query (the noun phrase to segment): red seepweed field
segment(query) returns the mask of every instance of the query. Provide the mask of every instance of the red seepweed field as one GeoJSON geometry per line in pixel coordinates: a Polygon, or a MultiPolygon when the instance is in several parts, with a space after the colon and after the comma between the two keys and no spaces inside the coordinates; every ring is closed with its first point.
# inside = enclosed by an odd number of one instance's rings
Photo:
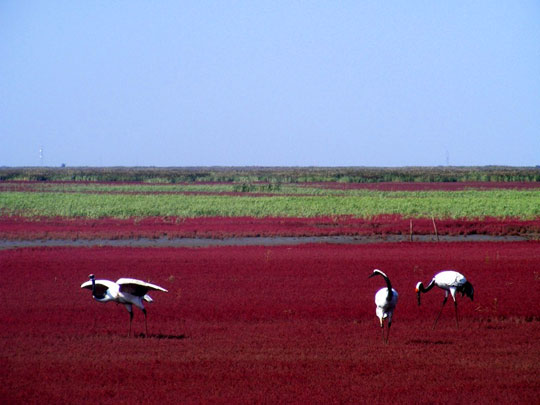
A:
{"type": "Polygon", "coordinates": [[[36,248],[0,250],[2,308],[0,312],[0,356],[3,368],[0,396],[3,403],[389,403],[535,403],[540,389],[540,329],[539,322],[540,244],[536,242],[498,243],[403,243],[360,245],[321,245],[189,248],[36,248]],[[162,286],[170,292],[151,294],[155,302],[148,305],[149,336],[144,336],[143,314],[135,308],[134,337],[128,338],[128,313],[121,305],[93,302],[90,292],[79,287],[91,272],[110,281],[122,277],[136,277],[162,286]],[[414,291],[416,281],[428,282],[437,270],[454,268],[465,274],[475,287],[475,301],[459,297],[460,329],[456,328],[452,304],[447,305],[435,330],[431,326],[445,294],[437,288],[425,295],[419,308],[414,291]],[[387,272],[400,295],[388,346],[382,343],[372,296],[385,284],[381,278],[366,279],[375,267],[387,272]]]}
{"type": "MultiPolygon", "coordinates": [[[[93,219],[89,218],[29,218],[13,216],[0,216],[0,235],[3,240],[74,239],[92,240],[99,239],[167,238],[210,238],[296,236],[334,236],[339,235],[364,236],[409,235],[412,227],[413,235],[435,235],[433,221],[429,218],[406,218],[399,215],[380,215],[372,218],[358,218],[350,216],[304,218],[268,217],[259,218],[249,217],[217,217],[171,218],[154,217],[122,219],[108,218],[93,219]]],[[[540,219],[524,220],[513,218],[496,218],[464,219],[436,219],[437,234],[455,236],[461,235],[528,236],[537,238],[540,231],[540,219]]]]}
{"type": "MultiPolygon", "coordinates": [[[[480,189],[484,190],[495,189],[514,189],[519,190],[540,188],[540,183],[533,181],[473,181],[439,182],[398,181],[365,183],[349,182],[326,181],[324,182],[307,182],[291,183],[298,187],[343,190],[363,189],[368,190],[391,191],[455,191],[471,189],[480,189]]],[[[45,192],[52,187],[75,185],[120,186],[148,186],[150,183],[133,181],[120,182],[116,181],[23,181],[3,181],[0,183],[2,191],[34,191],[45,192]]],[[[246,192],[215,192],[205,191],[201,192],[189,191],[153,191],[150,193],[190,193],[237,195],[246,195],[246,192]]],[[[194,184],[212,186],[223,185],[237,185],[242,183],[231,181],[224,182],[198,181],[194,184]]],[[[268,182],[256,181],[249,184],[264,185],[272,184],[268,182]]],[[[172,184],[188,186],[195,182],[180,182],[172,184]]],[[[155,185],[171,186],[171,183],[151,183],[155,185]]],[[[113,191],[117,193],[128,193],[131,191],[113,191]]]]}

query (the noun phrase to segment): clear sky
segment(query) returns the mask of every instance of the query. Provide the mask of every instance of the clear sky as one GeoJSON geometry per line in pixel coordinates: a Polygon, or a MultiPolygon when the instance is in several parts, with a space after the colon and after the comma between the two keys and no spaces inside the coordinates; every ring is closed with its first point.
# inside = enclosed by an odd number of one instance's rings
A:
{"type": "Polygon", "coordinates": [[[496,165],[529,166],[540,164],[540,1],[476,1],[258,1],[46,0],[42,1],[2,0],[0,4],[0,166],[153,166],[369,166],[496,165]]]}

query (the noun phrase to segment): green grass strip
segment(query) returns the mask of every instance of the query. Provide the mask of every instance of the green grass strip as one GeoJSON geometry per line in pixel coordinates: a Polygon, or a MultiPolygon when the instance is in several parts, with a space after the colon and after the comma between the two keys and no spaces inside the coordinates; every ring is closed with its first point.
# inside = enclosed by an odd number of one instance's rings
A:
{"type": "Polygon", "coordinates": [[[159,194],[105,194],[37,192],[0,192],[0,212],[4,215],[80,217],[96,218],[107,217],[123,218],[156,216],[194,217],[205,216],[244,216],[263,217],[274,216],[297,217],[308,217],[342,215],[350,215],[358,217],[369,217],[382,214],[398,214],[409,217],[466,218],[499,217],[512,217],[524,219],[532,219],[540,217],[540,190],[491,190],[485,191],[468,190],[453,192],[441,191],[418,192],[392,192],[374,191],[356,196],[336,196],[332,195],[310,196],[283,196],[257,197],[205,195],[159,194]]]}

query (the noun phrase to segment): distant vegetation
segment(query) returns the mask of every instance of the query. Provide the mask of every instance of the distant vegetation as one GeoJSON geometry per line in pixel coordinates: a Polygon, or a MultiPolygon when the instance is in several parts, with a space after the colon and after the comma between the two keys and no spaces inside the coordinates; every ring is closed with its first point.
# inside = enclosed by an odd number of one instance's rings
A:
{"type": "Polygon", "coordinates": [[[540,217],[540,187],[536,187],[540,179],[540,169],[530,168],[488,167],[470,168],[448,167],[419,168],[252,168],[0,168],[0,216],[106,218],[171,217],[300,217],[349,216],[367,218],[382,215],[397,215],[414,218],[483,218],[487,217],[533,219],[540,217]],[[461,183],[465,188],[451,191],[429,190],[376,190],[364,187],[388,181],[397,185],[419,183],[461,183]],[[532,183],[530,188],[521,188],[511,182],[532,183]],[[466,187],[468,182],[483,182],[477,187],[466,187]],[[489,182],[499,188],[481,187],[489,182]],[[501,187],[505,181],[511,188],[501,187]],[[360,189],[355,184],[365,184],[360,189]]]}
{"type": "Polygon", "coordinates": [[[473,167],[442,167],[373,168],[367,167],[238,167],[162,168],[146,167],[136,168],[126,167],[104,168],[80,167],[44,168],[40,167],[18,168],[0,168],[0,181],[71,181],[114,182],[189,183],[211,182],[248,184],[256,182],[265,182],[277,185],[293,183],[317,182],[367,183],[390,182],[462,182],[471,181],[494,182],[540,182],[540,167],[517,167],[495,166],[473,167]]]}
{"type": "Polygon", "coordinates": [[[463,218],[504,217],[531,219],[540,217],[540,189],[526,190],[500,190],[467,190],[451,192],[437,191],[407,192],[362,191],[357,194],[285,195],[260,196],[187,194],[175,193],[108,193],[87,191],[69,192],[48,191],[44,192],[8,191],[0,193],[0,213],[4,215],[17,215],[35,217],[76,217],[99,218],[109,217],[120,218],[143,217],[208,217],[212,216],[229,217],[308,217],[348,215],[365,218],[386,214],[397,214],[407,217],[463,218]]]}

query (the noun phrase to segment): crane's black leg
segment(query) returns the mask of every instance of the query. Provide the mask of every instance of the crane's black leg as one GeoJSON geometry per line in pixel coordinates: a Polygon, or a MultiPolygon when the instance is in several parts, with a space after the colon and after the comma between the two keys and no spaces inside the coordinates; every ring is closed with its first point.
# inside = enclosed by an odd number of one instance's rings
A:
{"type": "Polygon", "coordinates": [[[389,340],[390,329],[391,325],[391,321],[389,321],[387,327],[387,331],[386,342],[384,343],[388,344],[389,340]]]}
{"type": "Polygon", "coordinates": [[[445,297],[442,304],[441,308],[436,318],[432,329],[435,329],[435,327],[439,318],[446,303],[448,298],[448,296],[445,296],[445,297]]]}
{"type": "Polygon", "coordinates": [[[142,311],[144,315],[145,319],[145,325],[146,333],[146,337],[148,337],[148,333],[147,320],[147,312],[145,308],[143,308],[142,311]]]}
{"type": "Polygon", "coordinates": [[[131,335],[132,325],[133,313],[130,309],[129,313],[130,317],[130,321],[129,328],[128,337],[132,336],[131,335]]]}
{"type": "Polygon", "coordinates": [[[459,328],[458,313],[457,306],[457,302],[458,301],[454,300],[455,313],[456,317],[456,323],[458,330],[459,328]]]}

